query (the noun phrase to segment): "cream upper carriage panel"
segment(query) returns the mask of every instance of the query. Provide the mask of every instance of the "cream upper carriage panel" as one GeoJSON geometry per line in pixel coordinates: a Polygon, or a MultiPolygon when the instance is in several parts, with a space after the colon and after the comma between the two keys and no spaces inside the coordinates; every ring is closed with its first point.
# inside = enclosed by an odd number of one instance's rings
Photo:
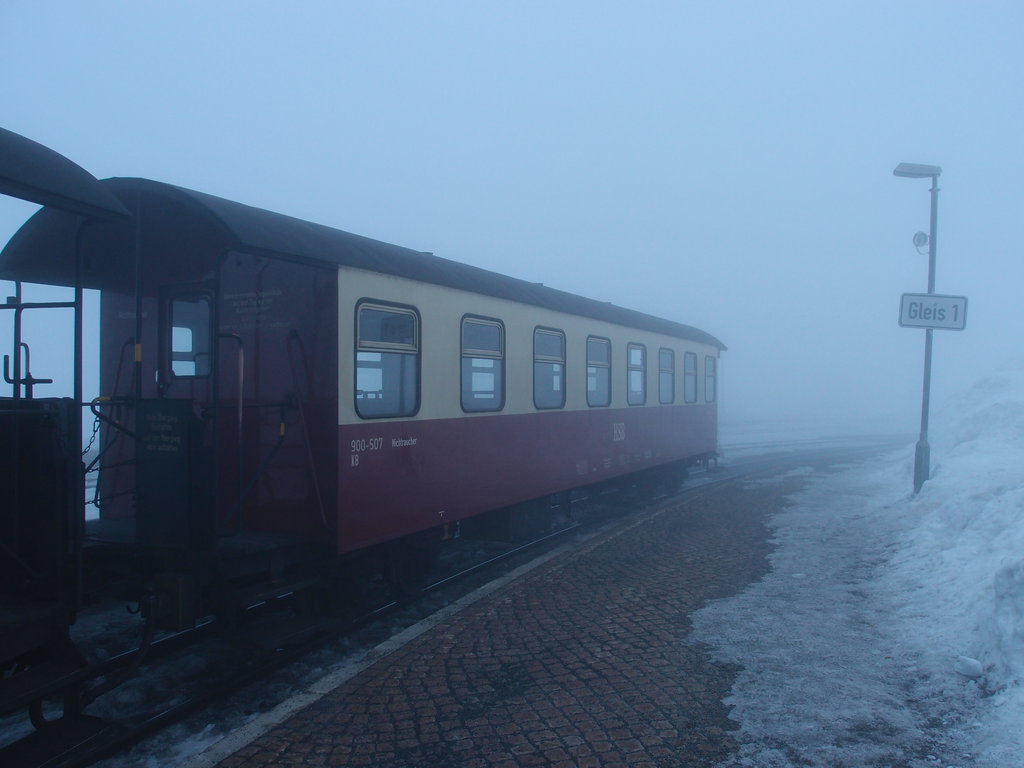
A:
{"type": "Polygon", "coordinates": [[[414,414],[395,418],[419,420],[532,413],[537,410],[533,400],[534,329],[561,331],[565,336],[565,406],[561,410],[587,410],[587,338],[607,339],[611,346],[611,408],[640,407],[627,404],[627,345],[642,345],[646,353],[646,406],[660,406],[659,375],[659,350],[666,349],[673,351],[672,403],[677,405],[705,403],[705,359],[717,360],[722,346],[709,336],[710,343],[647,330],[540,306],[363,269],[341,266],[339,270],[339,371],[338,412],[340,425],[364,422],[355,408],[356,376],[355,372],[357,307],[370,306],[408,310],[418,319],[417,350],[420,357],[420,405],[414,414]],[[460,398],[461,329],[464,317],[497,322],[503,330],[504,404],[500,409],[476,413],[464,411],[460,398]],[[696,356],[696,387],[684,392],[684,355],[696,356]]]}

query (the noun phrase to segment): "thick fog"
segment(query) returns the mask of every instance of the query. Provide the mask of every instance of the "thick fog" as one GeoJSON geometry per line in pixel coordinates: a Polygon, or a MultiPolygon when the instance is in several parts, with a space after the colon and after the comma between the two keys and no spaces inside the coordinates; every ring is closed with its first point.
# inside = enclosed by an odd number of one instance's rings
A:
{"type": "MultiPolygon", "coordinates": [[[[257,2],[6,1],[0,7],[0,125],[62,152],[97,176],[142,176],[189,187],[698,326],[725,341],[720,402],[724,419],[810,419],[913,434],[919,417],[924,332],[897,326],[900,293],[926,291],[927,259],[910,243],[915,231],[928,231],[929,181],[893,177],[900,161],[940,165],[936,291],[970,298],[966,331],[935,331],[934,398],[940,399],[1020,351],[1022,260],[1018,232],[1021,218],[1024,6],[1016,2],[701,3],[257,2]]],[[[0,241],[5,242],[35,206],[0,198],[0,241]]],[[[46,377],[44,351],[33,346],[33,374],[46,377]]]]}

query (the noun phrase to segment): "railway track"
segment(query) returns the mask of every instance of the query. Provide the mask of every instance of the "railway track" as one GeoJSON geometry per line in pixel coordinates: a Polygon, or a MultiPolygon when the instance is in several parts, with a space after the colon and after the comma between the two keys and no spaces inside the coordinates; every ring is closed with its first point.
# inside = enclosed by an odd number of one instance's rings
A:
{"type": "MultiPolygon", "coordinates": [[[[192,666],[187,657],[201,656],[206,660],[201,682],[147,706],[145,711],[121,715],[106,714],[118,705],[105,702],[103,718],[91,715],[57,720],[0,749],[0,764],[30,768],[76,768],[89,765],[123,750],[142,739],[205,708],[245,686],[264,679],[299,658],[339,638],[349,637],[366,627],[405,610],[415,616],[433,609],[438,594],[473,577],[488,578],[484,573],[557,540],[579,527],[575,522],[532,541],[494,553],[494,546],[475,545],[484,555],[475,558],[462,552],[455,572],[432,572],[430,581],[416,594],[396,596],[357,614],[340,612],[315,620],[300,620],[273,610],[232,634],[218,634],[218,622],[209,620],[193,629],[158,638],[142,648],[123,652],[88,667],[66,680],[69,685],[84,685],[83,696],[86,707],[118,676],[131,673],[153,680],[171,679],[171,687],[182,684],[169,669],[192,666]]],[[[153,682],[136,692],[141,697],[151,699],[153,682]]],[[[287,600],[281,600],[281,609],[287,609],[287,600]]],[[[378,596],[387,590],[378,587],[378,596]]]]}
{"type": "Polygon", "coordinates": [[[878,452],[880,445],[804,450],[797,448],[782,454],[748,458],[734,466],[692,477],[682,488],[641,495],[636,487],[579,501],[574,507],[574,522],[535,540],[497,552],[476,542],[474,555],[460,554],[454,572],[435,572],[417,596],[388,598],[357,614],[335,614],[322,619],[298,621],[272,612],[245,628],[245,638],[216,633],[212,622],[189,632],[168,636],[152,643],[141,660],[136,651],[119,654],[88,670],[95,686],[133,666],[147,682],[133,692],[129,686],[98,710],[102,716],[90,715],[53,723],[0,750],[0,764],[33,768],[80,768],[125,751],[132,745],[222,701],[251,684],[267,680],[297,660],[332,644],[344,651],[374,645],[405,626],[412,625],[478,587],[538,556],[539,552],[555,550],[571,533],[573,540],[563,546],[573,546],[671,504],[690,501],[722,486],[792,469],[806,456],[821,460],[823,450],[848,460],[878,452]],[[115,712],[134,696],[148,701],[143,712],[137,704],[127,715],[115,712]]]}

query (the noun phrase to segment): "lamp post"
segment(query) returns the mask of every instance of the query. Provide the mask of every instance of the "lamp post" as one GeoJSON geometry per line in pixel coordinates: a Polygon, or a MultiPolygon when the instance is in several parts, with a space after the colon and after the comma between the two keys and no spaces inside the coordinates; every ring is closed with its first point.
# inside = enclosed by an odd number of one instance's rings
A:
{"type": "MultiPolygon", "coordinates": [[[[915,451],[914,480],[914,494],[918,493],[930,474],[930,449],[928,438],[932,345],[932,329],[927,327],[925,339],[925,352],[920,434],[915,451]]],[[[932,184],[930,191],[930,228],[928,240],[929,251],[928,294],[934,294],[936,255],[936,247],[938,178],[941,173],[941,168],[936,166],[906,163],[901,163],[892,171],[895,176],[909,178],[931,178],[932,184]]]]}

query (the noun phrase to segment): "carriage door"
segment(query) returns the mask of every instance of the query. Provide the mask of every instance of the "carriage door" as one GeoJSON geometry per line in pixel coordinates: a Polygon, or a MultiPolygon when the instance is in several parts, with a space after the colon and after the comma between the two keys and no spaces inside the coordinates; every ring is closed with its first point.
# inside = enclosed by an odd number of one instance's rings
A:
{"type": "Polygon", "coordinates": [[[328,478],[333,477],[336,434],[336,270],[249,253],[231,252],[222,261],[219,276],[217,347],[218,497],[220,529],[275,534],[309,534],[322,531],[331,513],[328,478]]]}
{"type": "Polygon", "coordinates": [[[209,464],[213,437],[210,411],[213,387],[213,290],[200,285],[171,286],[162,292],[160,314],[160,360],[157,378],[157,398],[143,398],[138,402],[137,432],[138,541],[178,550],[208,548],[212,529],[206,523],[212,501],[209,464]]]}
{"type": "Polygon", "coordinates": [[[227,255],[221,265],[218,316],[218,377],[217,412],[218,438],[217,457],[219,526],[222,531],[265,530],[273,527],[267,516],[267,500],[277,491],[286,432],[285,427],[291,388],[286,355],[287,338],[291,325],[283,282],[287,273],[279,262],[261,256],[235,252],[227,255]]]}

